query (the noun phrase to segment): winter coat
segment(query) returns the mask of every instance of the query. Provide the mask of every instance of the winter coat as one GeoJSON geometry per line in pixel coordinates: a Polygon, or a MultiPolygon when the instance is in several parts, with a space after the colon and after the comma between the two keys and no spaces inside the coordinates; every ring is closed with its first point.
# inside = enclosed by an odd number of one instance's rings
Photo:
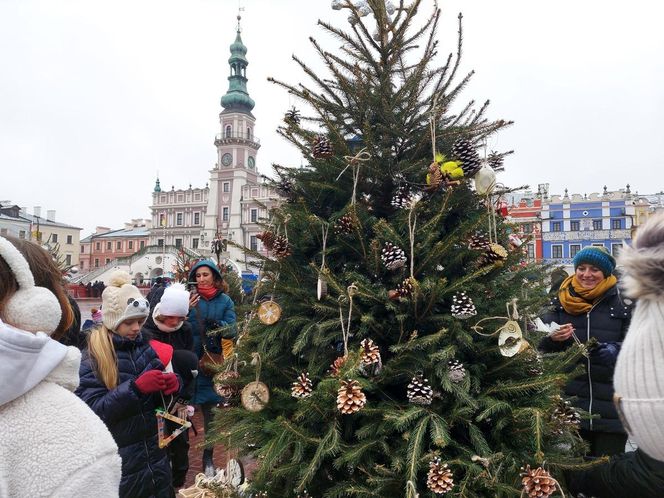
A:
{"type": "Polygon", "coordinates": [[[664,463],[654,459],[638,448],[636,451],[613,456],[607,463],[595,466],[585,471],[570,472],[567,479],[570,491],[576,495],[580,493],[597,498],[661,498],[664,494],[664,463]]]}
{"type": "MultiPolygon", "coordinates": [[[[560,325],[572,323],[577,337],[583,343],[594,337],[599,343],[614,342],[620,347],[629,325],[633,306],[632,301],[621,296],[617,285],[607,291],[587,314],[575,315],[568,314],[563,308],[557,295],[551,299],[552,309],[543,315],[542,319],[545,323],[554,322],[560,325]]],[[[583,357],[580,361],[585,367],[585,372],[569,382],[565,388],[565,394],[576,398],[572,400],[573,405],[600,417],[589,420],[582,420],[582,428],[590,431],[617,433],[625,433],[613,403],[613,380],[614,366],[605,364],[594,358],[591,353],[590,358],[583,357]]],[[[539,349],[545,352],[556,352],[565,350],[574,343],[572,338],[558,343],[547,336],[540,341],[539,349]]]]}
{"type": "Polygon", "coordinates": [[[59,498],[84,497],[107,498],[118,496],[121,472],[121,462],[115,442],[103,422],[73,392],[79,381],[80,351],[74,347],[65,347],[42,333],[34,334],[17,329],[0,321],[0,427],[0,497],[52,497],[59,498]]]}
{"type": "MultiPolygon", "coordinates": [[[[234,325],[230,333],[224,335],[229,339],[235,335],[235,328],[236,318],[233,300],[226,294],[220,291],[212,299],[207,300],[201,296],[198,305],[190,311],[187,321],[191,326],[195,352],[200,360],[204,351],[202,344],[202,335],[206,335],[208,330],[229,325],[234,325]]],[[[218,396],[213,387],[212,378],[199,371],[196,382],[192,403],[200,404],[211,403],[217,404],[221,402],[222,398],[218,396]]],[[[214,353],[221,353],[221,335],[206,336],[206,346],[208,351],[214,353]]]]}
{"type": "Polygon", "coordinates": [[[166,452],[158,447],[157,422],[154,409],[163,405],[160,394],[143,394],[135,387],[135,379],[143,373],[152,369],[164,370],[164,366],[159,360],[155,351],[146,343],[141,334],[134,341],[113,334],[112,338],[117,357],[119,375],[118,386],[109,390],[95,374],[88,351],[84,352],[80,370],[80,385],[76,392],[99,416],[106,424],[117,443],[122,461],[122,477],[119,496],[128,498],[159,497],[172,497],[170,464],[166,452]]]}

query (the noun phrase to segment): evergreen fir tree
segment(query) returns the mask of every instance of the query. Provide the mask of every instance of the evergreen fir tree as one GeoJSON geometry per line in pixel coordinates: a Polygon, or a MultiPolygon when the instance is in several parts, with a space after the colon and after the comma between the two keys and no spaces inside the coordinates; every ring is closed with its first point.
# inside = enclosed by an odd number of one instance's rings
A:
{"type": "MultiPolygon", "coordinates": [[[[474,147],[510,122],[486,119],[487,103],[475,111],[472,101],[455,114],[450,108],[473,73],[458,78],[462,34],[460,15],[458,49],[442,67],[432,67],[439,47],[435,37],[440,15],[438,8],[425,20],[416,17],[421,0],[393,9],[382,0],[367,0],[369,12],[344,1],[333,3],[349,8],[351,22],[347,30],[319,21],[321,28],[343,43],[338,52],[330,52],[311,39],[330,74],[317,75],[304,61],[294,58],[314,85],[277,83],[305,103],[301,122],[292,121],[279,130],[308,159],[308,167],[290,170],[293,198],[272,213],[272,226],[288,225],[289,255],[265,258],[261,263],[282,312],[280,320],[269,326],[252,317],[243,325],[238,354],[246,363],[237,382],[240,387],[259,378],[270,388],[270,399],[260,411],[250,412],[240,406],[218,411],[212,440],[235,448],[258,459],[251,489],[270,497],[295,497],[307,491],[311,497],[366,497],[429,496],[443,491],[450,496],[482,497],[519,496],[522,467],[543,465],[555,476],[563,466],[575,465],[581,444],[573,429],[553,424],[550,416],[568,373],[563,373],[582,354],[578,348],[545,360],[542,375],[529,375],[526,355],[502,356],[495,333],[507,320],[505,305],[516,297],[521,315],[535,312],[540,304],[537,288],[528,282],[539,270],[517,264],[521,255],[512,251],[504,262],[468,248],[468,239],[489,225],[487,209],[466,177],[427,184],[426,176],[437,152],[441,170],[458,170],[451,144],[461,138],[474,147]],[[454,294],[463,292],[475,302],[477,316],[465,321],[454,318],[451,312],[454,294]],[[380,353],[383,368],[370,374],[362,369],[363,339],[371,339],[380,353]],[[408,261],[393,271],[383,265],[381,251],[387,243],[403,248],[408,261]],[[409,383],[420,376],[431,386],[431,403],[409,403],[409,383]],[[391,201],[405,182],[415,194],[406,208],[391,201]],[[305,370],[307,374],[307,396],[292,397],[292,387],[305,370]],[[340,219],[353,220],[352,230],[323,230],[340,219]],[[445,485],[431,483],[430,462],[436,462],[445,485]],[[315,292],[319,277],[327,282],[328,294],[319,301],[315,292]],[[465,375],[450,379],[450,364],[463,364],[465,375]],[[506,319],[482,323],[482,329],[472,327],[481,319],[505,315],[506,319]],[[330,155],[320,153],[321,136],[328,140],[330,155]],[[255,352],[260,356],[260,366],[249,366],[255,352]],[[339,411],[338,396],[351,407],[339,411]],[[399,292],[406,280],[409,292],[399,292]],[[436,132],[433,144],[430,122],[436,132]]],[[[507,245],[507,234],[499,218],[495,244],[507,245]]],[[[523,327],[525,339],[536,342],[523,327]]]]}

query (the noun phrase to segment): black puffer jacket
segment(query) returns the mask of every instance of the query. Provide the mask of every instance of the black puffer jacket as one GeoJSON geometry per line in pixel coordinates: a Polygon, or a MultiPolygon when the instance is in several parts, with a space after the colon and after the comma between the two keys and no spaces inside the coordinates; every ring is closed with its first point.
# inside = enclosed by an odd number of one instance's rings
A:
{"type": "MultiPolygon", "coordinates": [[[[595,305],[590,312],[579,315],[570,315],[563,308],[557,295],[551,299],[552,309],[541,317],[545,323],[555,322],[560,325],[572,323],[577,337],[584,343],[590,338],[595,338],[599,343],[613,342],[620,346],[627,331],[631,317],[633,303],[619,294],[618,286],[613,286],[595,305]]],[[[613,403],[613,380],[614,366],[604,364],[594,359],[592,354],[590,358],[582,358],[581,362],[585,365],[585,373],[571,381],[565,388],[565,393],[576,398],[573,402],[575,406],[601,417],[582,421],[582,429],[601,432],[624,433],[613,403]]],[[[540,341],[539,349],[545,352],[553,352],[565,350],[573,344],[573,338],[563,342],[556,342],[547,336],[540,341]]]]}
{"type": "Polygon", "coordinates": [[[661,498],[664,494],[664,463],[650,457],[638,448],[636,451],[613,456],[607,463],[597,465],[583,471],[569,472],[567,479],[570,491],[576,495],[580,493],[597,498],[661,498]]]}
{"type": "Polygon", "coordinates": [[[156,353],[143,339],[141,335],[134,341],[128,340],[113,333],[112,337],[118,360],[119,382],[117,387],[110,390],[97,378],[91,364],[91,359],[87,350],[83,354],[80,369],[80,384],[75,393],[104,421],[117,443],[122,461],[122,475],[119,496],[135,498],[162,497],[172,497],[171,470],[166,452],[158,447],[157,425],[155,409],[162,405],[160,395],[146,395],[137,390],[134,380],[144,372],[153,369],[163,370],[163,366],[156,353]]]}

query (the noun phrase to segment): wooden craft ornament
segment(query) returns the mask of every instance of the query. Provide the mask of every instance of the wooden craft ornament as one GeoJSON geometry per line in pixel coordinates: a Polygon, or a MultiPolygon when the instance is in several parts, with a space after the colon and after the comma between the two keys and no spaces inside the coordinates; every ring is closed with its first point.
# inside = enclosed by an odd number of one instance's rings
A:
{"type": "Polygon", "coordinates": [[[280,319],[282,312],[281,307],[274,301],[270,300],[262,303],[259,305],[257,313],[260,321],[266,325],[271,325],[275,323],[280,319]]]}
{"type": "Polygon", "coordinates": [[[252,412],[257,412],[263,410],[269,401],[270,395],[268,387],[264,383],[260,382],[261,361],[259,353],[255,352],[252,355],[252,364],[256,364],[256,379],[244,387],[241,393],[241,402],[244,408],[252,412]]]}
{"type": "Polygon", "coordinates": [[[191,427],[191,422],[185,418],[178,417],[162,409],[157,409],[156,414],[158,429],[158,444],[160,449],[162,449],[170,444],[178,436],[191,427]],[[165,420],[169,420],[181,425],[177,428],[168,435],[166,435],[165,420]]]}

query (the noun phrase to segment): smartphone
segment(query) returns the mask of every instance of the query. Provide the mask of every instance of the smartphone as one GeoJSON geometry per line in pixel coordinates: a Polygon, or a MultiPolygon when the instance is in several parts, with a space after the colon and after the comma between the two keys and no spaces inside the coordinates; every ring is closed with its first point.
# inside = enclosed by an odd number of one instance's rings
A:
{"type": "Polygon", "coordinates": [[[188,282],[188,289],[191,295],[193,295],[198,294],[197,289],[197,282],[188,282]]]}

